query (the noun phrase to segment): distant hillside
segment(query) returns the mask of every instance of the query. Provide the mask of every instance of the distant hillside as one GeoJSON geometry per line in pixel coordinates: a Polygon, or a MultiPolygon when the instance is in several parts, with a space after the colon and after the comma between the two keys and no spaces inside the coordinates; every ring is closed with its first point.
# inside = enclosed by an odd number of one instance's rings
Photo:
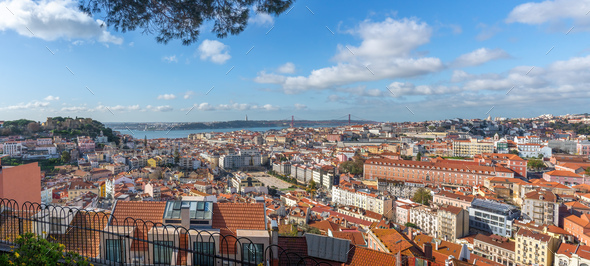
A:
{"type": "Polygon", "coordinates": [[[108,137],[109,141],[113,141],[119,144],[119,138],[113,134],[113,131],[100,122],[89,118],[49,117],[45,123],[41,123],[26,119],[22,119],[11,121],[5,121],[2,128],[0,130],[0,135],[4,136],[15,135],[23,135],[27,136],[44,135],[51,132],[55,136],[60,136],[66,138],[74,138],[78,136],[88,136],[95,138],[102,131],[104,135],[108,137]]]}
{"type": "MultiPolygon", "coordinates": [[[[290,121],[282,120],[252,120],[248,121],[242,120],[237,120],[233,121],[207,122],[194,122],[176,123],[172,122],[166,123],[142,123],[128,122],[106,123],[109,127],[118,128],[127,128],[133,130],[151,130],[155,131],[162,130],[168,130],[173,127],[174,130],[187,130],[210,129],[243,128],[270,127],[286,127],[290,126],[290,121]]],[[[347,125],[349,120],[320,120],[316,121],[304,120],[297,120],[293,122],[295,127],[322,126],[334,126],[347,125]]],[[[371,123],[374,121],[351,120],[350,124],[362,124],[371,123]]]]}

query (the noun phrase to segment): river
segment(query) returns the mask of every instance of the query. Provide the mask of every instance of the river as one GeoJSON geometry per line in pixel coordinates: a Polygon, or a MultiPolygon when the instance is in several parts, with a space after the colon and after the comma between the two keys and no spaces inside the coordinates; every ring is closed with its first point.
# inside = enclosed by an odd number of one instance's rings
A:
{"type": "Polygon", "coordinates": [[[168,131],[164,130],[158,131],[143,131],[135,130],[131,131],[125,128],[113,128],[114,131],[118,131],[124,134],[128,134],[132,136],[137,139],[144,139],[145,136],[147,139],[166,138],[187,138],[189,134],[197,133],[216,132],[229,132],[243,130],[263,132],[272,129],[279,130],[285,127],[254,127],[252,128],[236,128],[214,129],[206,129],[184,130],[172,130],[168,131]]]}

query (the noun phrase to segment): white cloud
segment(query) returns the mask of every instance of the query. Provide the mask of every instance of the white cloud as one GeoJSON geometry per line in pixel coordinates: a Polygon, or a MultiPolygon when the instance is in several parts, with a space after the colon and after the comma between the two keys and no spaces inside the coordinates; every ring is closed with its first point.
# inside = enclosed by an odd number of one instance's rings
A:
{"type": "Polygon", "coordinates": [[[6,111],[9,110],[23,110],[30,109],[43,108],[49,106],[49,102],[33,101],[26,103],[21,103],[14,105],[2,107],[0,107],[0,110],[6,111]]]}
{"type": "Polygon", "coordinates": [[[462,88],[455,86],[443,86],[421,85],[417,86],[411,83],[394,82],[387,86],[391,92],[395,94],[396,97],[408,95],[435,95],[455,93],[460,92],[462,88]]]}
{"type": "Polygon", "coordinates": [[[35,1],[31,0],[9,0],[0,2],[0,6],[6,6],[14,15],[5,12],[0,18],[0,31],[13,30],[19,34],[24,36],[40,38],[47,41],[51,41],[62,38],[67,40],[74,39],[87,39],[96,40],[103,43],[108,43],[121,44],[124,39],[112,35],[107,31],[101,20],[95,20],[78,10],[78,2],[74,0],[56,0],[52,1],[48,0],[35,1]]]}
{"type": "Polygon", "coordinates": [[[285,74],[292,74],[296,71],[294,63],[288,62],[278,68],[277,71],[277,72],[285,74]]]}
{"type": "Polygon", "coordinates": [[[262,105],[243,103],[239,103],[231,102],[228,104],[224,104],[212,105],[206,102],[198,104],[195,104],[196,109],[200,111],[239,111],[254,110],[271,111],[275,111],[280,110],[280,107],[269,104],[262,105]]]}
{"type": "Polygon", "coordinates": [[[185,92],[185,93],[183,97],[184,99],[188,99],[193,98],[191,97],[195,94],[194,93],[193,91],[189,91],[185,92]]]}
{"type": "Polygon", "coordinates": [[[527,24],[542,24],[548,22],[554,22],[563,19],[573,19],[576,25],[590,25],[590,17],[585,14],[590,10],[590,0],[547,0],[545,1],[536,3],[534,2],[525,3],[517,6],[512,10],[506,19],[506,23],[513,23],[515,22],[527,24]]]}
{"type": "Polygon", "coordinates": [[[135,46],[134,45],[134,42],[130,42],[128,45],[131,47],[135,46]]]}
{"type": "Polygon", "coordinates": [[[90,111],[88,107],[84,106],[71,106],[69,107],[63,107],[61,108],[61,112],[75,113],[86,112],[90,111]]]}
{"type": "Polygon", "coordinates": [[[305,104],[295,103],[295,105],[294,105],[296,110],[302,110],[307,109],[307,106],[305,104]]]}
{"type": "Polygon", "coordinates": [[[206,39],[199,45],[198,50],[201,60],[211,60],[209,61],[219,64],[223,64],[232,57],[229,54],[229,46],[226,45],[216,40],[212,40],[206,39]]]}
{"type": "Polygon", "coordinates": [[[461,55],[454,61],[452,65],[456,67],[462,67],[475,66],[480,65],[493,60],[501,59],[510,57],[508,53],[503,50],[498,48],[494,49],[482,48],[473,51],[469,53],[461,55]]]}
{"type": "Polygon", "coordinates": [[[177,55],[174,55],[170,56],[165,56],[161,59],[164,61],[168,63],[173,63],[171,62],[177,63],[178,61],[178,60],[176,56],[177,55]]]}
{"type": "Polygon", "coordinates": [[[373,59],[382,59],[385,57],[404,57],[409,55],[409,53],[419,46],[429,42],[432,30],[426,23],[413,19],[407,19],[395,20],[390,17],[381,22],[374,22],[367,20],[363,21],[356,29],[349,31],[352,35],[359,37],[363,40],[360,46],[356,47],[348,45],[348,49],[341,45],[338,47],[340,51],[336,58],[341,61],[345,60],[348,61],[358,58],[373,59]]]}
{"type": "Polygon", "coordinates": [[[253,17],[249,18],[248,22],[252,24],[258,25],[261,26],[272,26],[274,23],[274,18],[270,15],[266,13],[258,12],[255,13],[257,14],[253,17]]]}
{"type": "Polygon", "coordinates": [[[60,97],[56,96],[48,95],[50,96],[45,97],[44,100],[47,101],[56,101],[60,99],[60,97]]]}
{"type": "Polygon", "coordinates": [[[353,35],[359,36],[362,40],[361,44],[357,47],[350,45],[338,45],[339,52],[334,57],[338,64],[332,66],[314,70],[307,76],[301,76],[289,77],[263,71],[253,80],[259,83],[268,83],[281,85],[285,93],[290,94],[297,93],[312,89],[329,89],[358,82],[362,82],[389,79],[413,77],[440,71],[445,67],[440,59],[431,57],[411,58],[411,52],[419,46],[428,42],[432,31],[429,26],[414,19],[406,19],[396,20],[388,18],[381,22],[364,21],[356,28],[348,32],[353,35]]]}
{"type": "Polygon", "coordinates": [[[173,94],[165,94],[161,95],[158,95],[157,99],[160,100],[172,100],[176,98],[177,97],[173,94]]]}
{"type": "Polygon", "coordinates": [[[146,109],[151,111],[162,112],[168,112],[173,110],[173,108],[172,107],[168,105],[160,106],[154,106],[149,105],[145,107],[147,108],[146,109]]]}

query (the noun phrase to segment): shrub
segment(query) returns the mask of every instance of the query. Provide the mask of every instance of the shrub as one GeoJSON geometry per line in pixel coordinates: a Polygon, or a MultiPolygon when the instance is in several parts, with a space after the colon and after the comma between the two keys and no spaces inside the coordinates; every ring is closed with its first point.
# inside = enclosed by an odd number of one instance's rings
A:
{"type": "Polygon", "coordinates": [[[39,237],[35,234],[31,233],[27,233],[17,237],[15,243],[14,241],[15,246],[11,246],[11,253],[3,254],[0,258],[0,265],[91,265],[85,257],[73,252],[65,252],[65,245],[58,243],[54,243],[39,237]]]}

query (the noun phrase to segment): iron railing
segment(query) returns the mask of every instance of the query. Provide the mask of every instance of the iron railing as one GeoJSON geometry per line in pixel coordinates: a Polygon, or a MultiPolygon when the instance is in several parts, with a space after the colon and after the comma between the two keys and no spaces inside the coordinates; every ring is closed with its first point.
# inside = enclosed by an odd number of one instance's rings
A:
{"type": "Polygon", "coordinates": [[[14,245],[17,237],[26,233],[33,233],[51,242],[63,244],[66,252],[76,252],[96,265],[297,265],[331,265],[333,262],[306,256],[283,248],[273,243],[273,237],[250,239],[229,234],[222,234],[219,229],[189,229],[179,226],[127,218],[115,217],[108,212],[87,210],[71,207],[66,207],[27,202],[20,204],[13,200],[0,198],[0,244],[14,245]]]}

